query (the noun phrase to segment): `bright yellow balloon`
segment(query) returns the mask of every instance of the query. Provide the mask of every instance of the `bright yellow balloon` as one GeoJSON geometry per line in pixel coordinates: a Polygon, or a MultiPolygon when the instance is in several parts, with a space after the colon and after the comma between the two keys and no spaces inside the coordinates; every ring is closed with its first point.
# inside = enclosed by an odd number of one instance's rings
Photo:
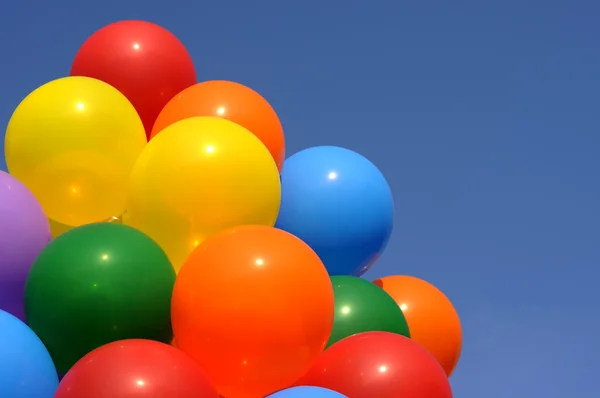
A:
{"type": "Polygon", "coordinates": [[[123,222],[144,232],[154,239],[166,252],[177,271],[194,248],[208,236],[225,228],[246,224],[274,226],[278,213],[281,197],[280,179],[278,169],[269,151],[256,136],[241,126],[225,119],[214,117],[195,117],[180,121],[168,127],[150,141],[140,156],[133,170],[127,207],[123,222]]]}
{"type": "Polygon", "coordinates": [[[135,109],[123,94],[108,84],[88,77],[66,77],[49,82],[32,92],[22,101],[13,114],[6,131],[5,146],[6,161],[10,173],[25,184],[39,200],[48,217],[62,224],[74,226],[105,220],[112,216],[120,216],[124,210],[130,173],[138,156],[146,144],[144,127],[135,109]]]}

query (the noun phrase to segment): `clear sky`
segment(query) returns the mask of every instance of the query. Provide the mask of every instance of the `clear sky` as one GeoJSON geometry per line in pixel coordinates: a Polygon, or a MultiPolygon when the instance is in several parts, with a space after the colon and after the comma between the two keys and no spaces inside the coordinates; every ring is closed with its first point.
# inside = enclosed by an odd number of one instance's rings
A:
{"type": "Polygon", "coordinates": [[[339,145],[361,152],[381,168],[393,188],[397,206],[396,228],[386,253],[366,276],[372,278],[392,274],[411,274],[429,280],[447,293],[461,314],[465,337],[463,357],[452,380],[456,398],[561,398],[598,396],[599,310],[600,222],[600,115],[600,6],[596,1],[556,0],[454,1],[332,0],[198,1],[115,0],[92,1],[4,1],[0,7],[0,121],[5,124],[19,101],[31,90],[48,81],[68,74],[73,55],[89,34],[104,25],[122,19],[144,19],[163,25],[179,36],[194,57],[199,80],[222,79],[239,81],[261,92],[277,110],[286,130],[289,154],[314,145],[339,145]]]}

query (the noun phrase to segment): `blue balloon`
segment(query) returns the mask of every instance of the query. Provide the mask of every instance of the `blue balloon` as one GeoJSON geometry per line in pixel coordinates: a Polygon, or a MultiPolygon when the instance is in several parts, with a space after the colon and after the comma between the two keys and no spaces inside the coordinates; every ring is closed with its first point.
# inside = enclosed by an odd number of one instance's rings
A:
{"type": "Polygon", "coordinates": [[[275,226],[293,234],[309,245],[320,257],[331,276],[338,275],[360,276],[369,269],[385,248],[392,232],[394,217],[394,204],[391,190],[385,178],[376,166],[363,156],[347,149],[331,146],[321,146],[307,149],[293,155],[285,161],[281,175],[282,195],[280,212],[275,226]]]}
{"type": "Polygon", "coordinates": [[[283,390],[268,396],[267,398],[348,398],[348,397],[335,391],[324,388],[319,387],[307,386],[300,386],[283,390]]]}
{"type": "Polygon", "coordinates": [[[23,322],[7,312],[0,310],[0,398],[53,398],[59,384],[57,372],[50,355],[44,345],[34,332],[23,322]]]}

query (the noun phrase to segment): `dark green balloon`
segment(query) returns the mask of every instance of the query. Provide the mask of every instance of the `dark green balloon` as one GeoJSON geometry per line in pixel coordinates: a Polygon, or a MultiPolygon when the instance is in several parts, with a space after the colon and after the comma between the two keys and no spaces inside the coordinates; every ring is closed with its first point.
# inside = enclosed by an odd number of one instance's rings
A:
{"type": "Polygon", "coordinates": [[[99,346],[118,340],[133,338],[149,339],[169,343],[172,337],[170,317],[170,302],[175,279],[175,272],[166,254],[151,238],[136,229],[123,225],[111,223],[96,223],[72,229],[51,242],[40,254],[34,263],[27,280],[25,292],[25,309],[27,321],[32,330],[39,336],[49,351],[59,372],[64,374],[83,356],[99,346]]]}
{"type": "Polygon", "coordinates": [[[394,299],[383,290],[374,284],[361,278],[349,276],[332,276],[331,280],[333,285],[335,304],[335,313],[332,333],[327,345],[327,347],[346,337],[359,333],[371,331],[382,331],[396,333],[410,338],[408,325],[402,312],[394,299]]]}

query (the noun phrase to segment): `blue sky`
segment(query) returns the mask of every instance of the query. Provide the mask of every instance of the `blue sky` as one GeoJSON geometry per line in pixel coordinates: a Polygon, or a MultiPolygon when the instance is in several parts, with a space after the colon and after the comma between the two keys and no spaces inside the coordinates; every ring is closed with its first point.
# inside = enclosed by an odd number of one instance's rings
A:
{"type": "Polygon", "coordinates": [[[90,2],[57,0],[45,2],[6,1],[0,13],[0,121],[6,123],[17,104],[29,91],[48,81],[68,74],[73,55],[85,38],[100,26],[122,19],[145,19],[165,26],[181,38],[195,59],[199,80],[224,79],[239,81],[258,90],[274,105],[285,127],[289,154],[314,145],[340,145],[363,153],[382,169],[394,190],[397,208],[396,227],[387,251],[366,277],[373,278],[390,274],[410,274],[427,279],[447,293],[461,314],[465,336],[463,357],[452,380],[456,398],[596,397],[600,325],[598,313],[600,271],[599,152],[600,52],[598,48],[600,6],[594,1],[398,1],[386,0],[224,1],[220,2],[132,0],[90,2]]]}

